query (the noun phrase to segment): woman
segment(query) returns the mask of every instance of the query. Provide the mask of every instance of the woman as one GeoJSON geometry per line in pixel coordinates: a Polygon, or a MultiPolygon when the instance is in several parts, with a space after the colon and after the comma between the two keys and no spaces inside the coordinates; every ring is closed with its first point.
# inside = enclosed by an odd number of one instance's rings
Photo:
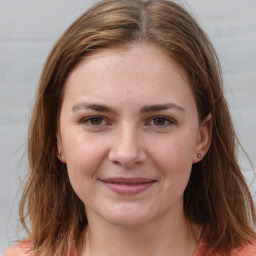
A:
{"type": "Polygon", "coordinates": [[[5,255],[189,255],[256,255],[255,210],[252,198],[236,159],[236,149],[237,141],[223,93],[220,67],[214,49],[206,36],[192,17],[178,5],[169,1],[107,0],[99,3],[84,14],[72,24],[58,41],[48,57],[42,74],[30,125],[28,147],[30,170],[20,206],[20,217],[29,237],[8,250],[5,255]]]}

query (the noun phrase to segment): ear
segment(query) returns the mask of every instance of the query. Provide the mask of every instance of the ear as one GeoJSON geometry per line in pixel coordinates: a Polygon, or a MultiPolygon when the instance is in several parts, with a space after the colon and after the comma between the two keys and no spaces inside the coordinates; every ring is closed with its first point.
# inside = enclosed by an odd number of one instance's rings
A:
{"type": "Polygon", "coordinates": [[[63,145],[61,137],[60,131],[57,131],[56,135],[57,141],[57,150],[56,154],[58,158],[62,163],[66,163],[66,161],[64,151],[63,145]]]}
{"type": "Polygon", "coordinates": [[[210,113],[203,121],[200,126],[198,135],[198,139],[196,147],[195,154],[193,159],[193,163],[196,163],[200,161],[206,154],[209,148],[211,143],[212,133],[212,116],[210,113]]]}

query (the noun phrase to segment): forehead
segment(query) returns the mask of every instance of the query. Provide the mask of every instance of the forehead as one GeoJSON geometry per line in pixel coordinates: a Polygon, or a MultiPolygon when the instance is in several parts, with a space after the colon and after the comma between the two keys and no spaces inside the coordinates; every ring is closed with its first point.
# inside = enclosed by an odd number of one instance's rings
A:
{"type": "Polygon", "coordinates": [[[144,71],[150,70],[151,76],[157,78],[158,73],[164,76],[165,72],[169,73],[171,69],[176,71],[174,72],[180,76],[178,77],[182,79],[186,82],[188,82],[188,78],[187,74],[179,64],[171,57],[169,52],[162,48],[154,44],[142,43],[132,43],[123,47],[114,47],[99,49],[88,54],[79,62],[71,72],[66,80],[66,84],[71,81],[75,81],[76,78],[80,78],[84,76],[85,72],[89,75],[100,74],[104,73],[106,74],[114,70],[117,76],[121,73],[126,69],[127,73],[130,71],[136,73],[141,72],[142,76],[144,71]]]}
{"type": "Polygon", "coordinates": [[[142,44],[133,44],[128,47],[120,48],[110,48],[98,50],[86,57],[76,66],[67,79],[65,85],[65,93],[69,98],[76,97],[82,97],[86,98],[90,97],[101,98],[107,97],[111,98],[115,95],[124,99],[128,97],[146,97],[150,101],[155,99],[162,100],[165,98],[179,97],[184,98],[191,95],[191,90],[188,78],[185,71],[170,57],[168,53],[159,47],[154,45],[142,44]]]}

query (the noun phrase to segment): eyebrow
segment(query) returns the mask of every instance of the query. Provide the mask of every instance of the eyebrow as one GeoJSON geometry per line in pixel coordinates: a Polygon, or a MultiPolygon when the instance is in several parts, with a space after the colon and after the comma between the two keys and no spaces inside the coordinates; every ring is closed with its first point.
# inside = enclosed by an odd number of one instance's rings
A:
{"type": "MultiPolygon", "coordinates": [[[[99,112],[115,113],[119,112],[117,111],[111,107],[105,105],[90,103],[77,103],[79,104],[75,104],[72,108],[72,112],[74,112],[74,113],[84,109],[89,110],[93,110],[99,112]]],[[[144,106],[140,109],[140,113],[145,113],[161,111],[171,109],[175,109],[180,111],[184,111],[186,110],[182,107],[173,103],[169,103],[165,104],[160,104],[144,106]]]]}
{"type": "Polygon", "coordinates": [[[173,103],[170,103],[166,104],[161,104],[145,106],[141,108],[140,112],[143,113],[153,112],[165,110],[172,109],[172,108],[176,109],[180,111],[184,111],[186,110],[182,107],[173,103]]]}
{"type": "Polygon", "coordinates": [[[79,104],[75,104],[72,108],[72,112],[79,112],[77,111],[85,109],[89,110],[93,110],[99,112],[103,112],[116,113],[116,112],[113,108],[103,105],[91,103],[77,103],[79,104]]]}

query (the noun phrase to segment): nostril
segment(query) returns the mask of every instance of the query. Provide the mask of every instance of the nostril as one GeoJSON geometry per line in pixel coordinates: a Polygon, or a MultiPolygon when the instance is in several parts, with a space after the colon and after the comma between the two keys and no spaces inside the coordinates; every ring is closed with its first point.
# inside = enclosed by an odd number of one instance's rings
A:
{"type": "Polygon", "coordinates": [[[112,143],[109,153],[109,159],[112,163],[116,165],[120,165],[126,168],[132,167],[133,165],[138,164],[143,162],[146,158],[144,143],[142,143],[140,134],[136,127],[126,123],[126,125],[121,125],[117,131],[115,139],[114,137],[112,143]]]}
{"type": "Polygon", "coordinates": [[[109,154],[109,159],[113,164],[122,166],[126,168],[132,167],[132,166],[143,163],[145,161],[146,157],[146,156],[145,152],[141,149],[139,150],[129,151],[123,152],[125,151],[119,151],[111,150],[109,154]]]}
{"type": "Polygon", "coordinates": [[[116,165],[121,165],[121,163],[116,160],[112,161],[111,162],[116,165]]]}

